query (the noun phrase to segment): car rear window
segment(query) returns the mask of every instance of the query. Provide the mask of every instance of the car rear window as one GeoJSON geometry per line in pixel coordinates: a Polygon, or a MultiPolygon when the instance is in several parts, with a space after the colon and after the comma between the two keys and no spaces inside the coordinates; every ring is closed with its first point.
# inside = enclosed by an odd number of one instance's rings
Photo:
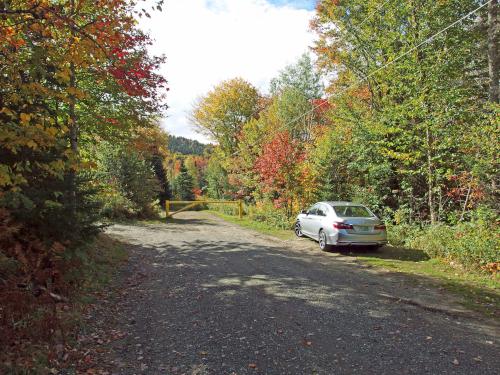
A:
{"type": "Polygon", "coordinates": [[[337,216],[342,217],[374,217],[373,216],[365,207],[361,206],[333,206],[334,209],[337,215],[337,216]]]}

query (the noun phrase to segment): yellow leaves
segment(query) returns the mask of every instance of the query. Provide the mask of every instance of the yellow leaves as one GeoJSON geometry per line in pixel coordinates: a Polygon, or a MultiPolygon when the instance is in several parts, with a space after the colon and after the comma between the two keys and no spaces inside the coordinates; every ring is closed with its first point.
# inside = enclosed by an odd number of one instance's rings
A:
{"type": "Polygon", "coordinates": [[[23,125],[24,125],[28,124],[31,118],[31,115],[26,113],[21,113],[20,116],[20,120],[23,125]]]}
{"type": "Polygon", "coordinates": [[[10,190],[13,191],[17,190],[16,185],[18,186],[27,183],[26,179],[19,173],[14,172],[10,167],[4,164],[0,164],[0,187],[10,187],[10,190]]]}
{"type": "Polygon", "coordinates": [[[13,111],[6,107],[3,107],[0,111],[0,113],[3,113],[11,117],[11,118],[16,116],[15,115],[13,111]]]}
{"type": "Polygon", "coordinates": [[[79,163],[80,168],[87,170],[97,169],[97,164],[95,162],[91,161],[83,161],[79,163]]]}
{"type": "Polygon", "coordinates": [[[60,172],[64,170],[65,169],[65,165],[64,161],[59,159],[60,160],[56,160],[49,163],[48,165],[51,170],[55,172],[59,171],[60,172]]]}
{"type": "Polygon", "coordinates": [[[70,81],[70,70],[66,68],[60,71],[55,74],[55,78],[61,83],[66,83],[70,81]]]}
{"type": "Polygon", "coordinates": [[[74,87],[70,87],[66,90],[68,94],[73,96],[77,98],[78,99],[82,99],[86,97],[86,94],[81,90],[74,87]]]}
{"type": "Polygon", "coordinates": [[[45,130],[45,131],[49,136],[54,137],[58,134],[58,129],[55,127],[47,127],[45,130]]]}
{"type": "Polygon", "coordinates": [[[33,140],[30,140],[26,142],[26,146],[34,150],[36,150],[38,148],[38,144],[33,140]]]}

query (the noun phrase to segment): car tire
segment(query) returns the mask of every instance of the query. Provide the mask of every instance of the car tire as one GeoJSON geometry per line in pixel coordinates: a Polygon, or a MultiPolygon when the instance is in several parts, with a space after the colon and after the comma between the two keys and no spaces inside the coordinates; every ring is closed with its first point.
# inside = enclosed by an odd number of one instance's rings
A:
{"type": "Polygon", "coordinates": [[[300,237],[304,237],[304,234],[302,233],[301,226],[299,221],[297,221],[294,228],[295,235],[300,238],[300,237]]]}
{"type": "Polygon", "coordinates": [[[327,244],[327,242],[326,233],[322,230],[320,230],[318,237],[318,243],[321,250],[322,251],[326,251],[330,250],[331,246],[327,244]]]}

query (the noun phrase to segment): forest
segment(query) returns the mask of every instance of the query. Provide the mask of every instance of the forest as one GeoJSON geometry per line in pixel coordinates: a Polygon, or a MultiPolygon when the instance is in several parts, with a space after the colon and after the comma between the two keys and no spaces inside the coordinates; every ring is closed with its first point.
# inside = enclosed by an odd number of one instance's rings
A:
{"type": "Polygon", "coordinates": [[[392,244],[424,249],[431,256],[455,261],[472,269],[496,269],[499,260],[498,173],[499,161],[498,16],[496,2],[482,3],[470,0],[454,1],[404,1],[395,6],[384,6],[378,1],[319,1],[311,27],[317,37],[315,45],[295,63],[285,68],[269,82],[270,94],[263,94],[249,82],[236,78],[219,83],[193,106],[191,122],[218,144],[209,157],[205,175],[207,195],[219,199],[245,199],[249,216],[275,227],[291,228],[297,212],[314,202],[322,200],[343,200],[365,203],[387,222],[392,244]]]}
{"type": "Polygon", "coordinates": [[[499,106],[498,0],[420,0],[398,1],[394,7],[376,0],[319,0],[311,27],[317,38],[313,47],[269,82],[269,92],[264,92],[239,76],[218,83],[193,105],[190,121],[215,144],[211,146],[167,134],[160,124],[167,108],[168,79],[158,72],[166,57],[150,54],[151,38],[138,28],[136,18],[162,11],[163,1],[155,1],[152,9],[141,9],[133,0],[8,0],[0,2],[0,296],[1,346],[36,345],[40,339],[65,330],[58,317],[70,307],[68,296],[85,286],[84,275],[100,255],[93,247],[106,225],[119,220],[160,218],[165,199],[243,199],[247,217],[275,228],[291,229],[298,211],[319,200],[343,200],[361,202],[373,209],[387,224],[391,244],[424,250],[429,256],[459,263],[464,269],[480,272],[498,272],[500,259],[499,174],[500,147],[499,106]],[[16,338],[31,336],[29,344],[16,338]]]}
{"type": "Polygon", "coordinates": [[[164,56],[152,56],[148,51],[151,41],[150,37],[138,28],[136,18],[149,16],[148,12],[161,11],[162,1],[155,2],[154,10],[137,10],[136,1],[120,0],[8,0],[0,2],[0,298],[1,311],[0,372],[4,372],[4,364],[37,358],[37,351],[46,352],[45,344],[65,334],[72,319],[61,320],[61,315],[72,316],[77,309],[76,290],[84,290],[92,280],[101,278],[99,263],[104,251],[96,240],[107,220],[117,217],[149,217],[155,213],[155,205],[169,189],[162,164],[167,154],[168,135],[159,127],[159,119],[166,108],[167,80],[158,72],[164,56]],[[26,359],[21,355],[26,347],[35,348],[26,359]]]}
{"type": "Polygon", "coordinates": [[[170,152],[177,153],[187,155],[203,155],[205,151],[209,146],[194,140],[179,136],[169,135],[168,138],[168,148],[170,152]]]}

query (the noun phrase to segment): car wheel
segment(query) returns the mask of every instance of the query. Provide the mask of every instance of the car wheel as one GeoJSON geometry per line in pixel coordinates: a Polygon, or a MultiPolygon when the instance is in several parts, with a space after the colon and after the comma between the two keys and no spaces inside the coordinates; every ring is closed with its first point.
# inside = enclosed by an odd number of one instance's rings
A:
{"type": "Polygon", "coordinates": [[[302,237],[304,236],[302,232],[300,223],[298,220],[295,225],[294,231],[297,237],[302,237]]]}
{"type": "Polygon", "coordinates": [[[322,251],[326,251],[329,250],[330,246],[327,243],[326,233],[322,230],[320,230],[318,240],[319,246],[322,251]]]}

